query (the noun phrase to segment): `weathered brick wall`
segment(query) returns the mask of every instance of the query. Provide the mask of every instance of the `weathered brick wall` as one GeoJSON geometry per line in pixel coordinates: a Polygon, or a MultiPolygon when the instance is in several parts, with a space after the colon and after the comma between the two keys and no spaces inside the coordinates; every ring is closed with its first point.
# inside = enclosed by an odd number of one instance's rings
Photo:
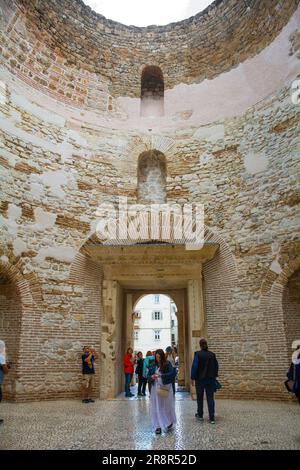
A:
{"type": "MultiPolygon", "coordinates": [[[[116,202],[118,195],[127,196],[130,202],[137,201],[138,161],[142,153],[155,149],[163,153],[167,163],[166,186],[167,201],[181,203],[194,201],[205,203],[205,221],[211,237],[221,244],[220,254],[204,267],[205,302],[209,343],[221,360],[222,396],[273,398],[285,398],[282,386],[290,355],[281,338],[286,338],[283,314],[290,309],[290,302],[283,293],[288,280],[300,266],[298,262],[299,247],[296,243],[299,231],[297,179],[298,160],[299,107],[292,103],[290,96],[294,71],[290,72],[275,93],[266,93],[259,103],[249,105],[245,112],[217,120],[190,124],[185,107],[179,121],[173,116],[168,127],[153,131],[130,124],[123,114],[104,124],[96,114],[85,114],[87,109],[97,108],[102,117],[114,102],[108,95],[139,96],[141,67],[154,58],[145,45],[160,40],[159,29],[149,28],[141,31],[107,23],[105,28],[95,28],[96,15],[89,13],[81,20],[90,26],[81,30],[83,37],[80,41],[73,20],[78,11],[68,14],[69,2],[65,2],[66,18],[56,16],[61,6],[56,2],[38,2],[34,10],[32,1],[16,3],[1,0],[4,15],[0,20],[2,28],[0,49],[5,67],[1,71],[0,94],[1,237],[0,260],[15,267],[20,298],[22,318],[16,388],[18,400],[66,397],[78,397],[80,392],[80,348],[87,342],[109,355],[109,340],[101,346],[100,339],[104,329],[101,294],[101,268],[78,252],[95,228],[97,206],[104,202],[116,202]],[[98,35],[100,30],[110,54],[105,61],[89,63],[86,42],[91,46],[98,35]],[[133,51],[132,40],[139,43],[136,49],[136,64],[127,70],[131,55],[111,47],[112,37],[115,44],[133,51]],[[74,40],[83,49],[70,51],[74,40]],[[66,37],[54,33],[54,24],[66,37]],[[87,33],[92,24],[95,35],[87,33]],[[117,28],[116,35],[111,34],[111,27],[117,28]],[[75,39],[69,37],[71,29],[75,39]]],[[[220,41],[219,47],[211,46],[211,52],[200,47],[205,36],[197,34],[197,53],[188,59],[189,66],[182,60],[183,50],[194,50],[179,47],[180,41],[187,40],[189,34],[180,32],[182,28],[195,29],[193,20],[166,27],[166,42],[155,62],[162,66],[166,88],[185,82],[197,82],[231,68],[236,62],[255,54],[274,38],[293,12],[297,2],[283,2],[281,11],[275,9],[277,2],[252,2],[250,17],[243,13],[244,2],[229,1],[219,5],[221,15],[200,15],[197,20],[211,29],[209,36],[213,42],[220,41]],[[229,29],[235,12],[238,31],[244,30],[243,43],[238,35],[226,33],[227,41],[215,32],[223,26],[226,10],[229,29]],[[255,41],[246,39],[256,30],[255,41]],[[227,53],[234,45],[235,55],[227,53]],[[175,34],[178,40],[175,59],[175,34]]],[[[96,394],[101,391],[105,370],[98,364],[96,394]]],[[[97,53],[105,54],[106,46],[102,48],[97,44],[97,53]]],[[[298,47],[295,39],[292,54],[297,54],[298,47]]],[[[215,94],[223,96],[216,83],[215,94]]],[[[120,336],[120,324],[115,334],[120,336]]]]}
{"type": "Polygon", "coordinates": [[[296,339],[300,339],[300,270],[296,270],[289,279],[285,287],[283,294],[283,303],[284,321],[288,352],[290,357],[292,353],[292,342],[296,339]]]}
{"type": "Polygon", "coordinates": [[[254,0],[248,3],[251,8],[247,11],[247,3],[236,0],[223,2],[217,1],[204,12],[184,21],[166,26],[141,28],[125,26],[106,19],[95,13],[81,2],[73,0],[38,0],[1,0],[3,11],[2,23],[3,33],[0,37],[1,48],[0,53],[9,70],[33,86],[43,90],[61,101],[78,106],[84,105],[104,111],[108,108],[108,95],[141,97],[141,72],[145,65],[159,65],[162,69],[166,88],[171,88],[180,83],[195,83],[217,76],[256,54],[272,41],[286,23],[298,4],[298,0],[286,0],[280,3],[276,0],[254,0]]]}

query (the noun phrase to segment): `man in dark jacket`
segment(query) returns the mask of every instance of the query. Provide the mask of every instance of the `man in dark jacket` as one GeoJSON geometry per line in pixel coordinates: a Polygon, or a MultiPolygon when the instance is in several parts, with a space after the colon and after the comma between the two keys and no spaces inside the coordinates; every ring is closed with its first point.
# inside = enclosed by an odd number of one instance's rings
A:
{"type": "Polygon", "coordinates": [[[203,402],[204,390],[205,390],[207,399],[210,423],[215,424],[215,409],[214,394],[216,390],[216,378],[218,375],[218,362],[214,353],[208,350],[208,345],[206,339],[200,339],[200,351],[196,351],[195,353],[191,371],[191,381],[192,385],[196,384],[197,404],[197,412],[195,416],[202,421],[203,419],[203,402]]]}
{"type": "Polygon", "coordinates": [[[145,396],[146,394],[146,389],[147,379],[143,377],[143,365],[144,361],[142,352],[141,351],[137,353],[137,364],[135,370],[135,372],[138,376],[138,396],[145,396]]]}

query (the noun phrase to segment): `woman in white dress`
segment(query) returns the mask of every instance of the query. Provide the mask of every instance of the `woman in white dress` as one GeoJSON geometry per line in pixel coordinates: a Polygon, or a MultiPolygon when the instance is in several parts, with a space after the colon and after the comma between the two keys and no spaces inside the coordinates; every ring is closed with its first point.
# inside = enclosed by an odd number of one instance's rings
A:
{"type": "Polygon", "coordinates": [[[154,430],[156,434],[161,434],[162,430],[170,431],[176,422],[175,405],[175,400],[172,387],[172,383],[174,379],[174,369],[168,360],[166,360],[164,352],[162,349],[158,349],[155,354],[156,363],[155,372],[151,371],[151,375],[147,379],[152,381],[150,400],[150,414],[153,432],[154,430]]]}

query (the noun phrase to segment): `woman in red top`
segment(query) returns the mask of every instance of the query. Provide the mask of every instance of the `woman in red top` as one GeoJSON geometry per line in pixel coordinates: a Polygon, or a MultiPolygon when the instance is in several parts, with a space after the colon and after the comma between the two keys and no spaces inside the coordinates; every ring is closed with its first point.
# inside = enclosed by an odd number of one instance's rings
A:
{"type": "Polygon", "coordinates": [[[127,397],[131,397],[135,395],[130,392],[130,384],[133,376],[134,370],[134,363],[133,352],[132,348],[129,347],[126,354],[125,355],[123,360],[125,377],[125,396],[127,397]]]}

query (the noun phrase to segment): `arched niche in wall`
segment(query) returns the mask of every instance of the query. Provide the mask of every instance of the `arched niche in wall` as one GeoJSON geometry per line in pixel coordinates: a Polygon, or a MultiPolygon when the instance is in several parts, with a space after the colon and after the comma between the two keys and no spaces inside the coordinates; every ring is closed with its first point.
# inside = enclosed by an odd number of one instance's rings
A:
{"type": "Polygon", "coordinates": [[[167,172],[165,155],[161,152],[156,150],[152,150],[141,153],[138,160],[138,176],[137,199],[138,203],[148,204],[155,203],[161,204],[166,202],[166,176],[167,172]]]}
{"type": "Polygon", "coordinates": [[[164,115],[164,83],[163,74],[159,66],[147,66],[142,70],[141,83],[141,102],[140,113],[142,117],[158,117],[164,115]]]}

